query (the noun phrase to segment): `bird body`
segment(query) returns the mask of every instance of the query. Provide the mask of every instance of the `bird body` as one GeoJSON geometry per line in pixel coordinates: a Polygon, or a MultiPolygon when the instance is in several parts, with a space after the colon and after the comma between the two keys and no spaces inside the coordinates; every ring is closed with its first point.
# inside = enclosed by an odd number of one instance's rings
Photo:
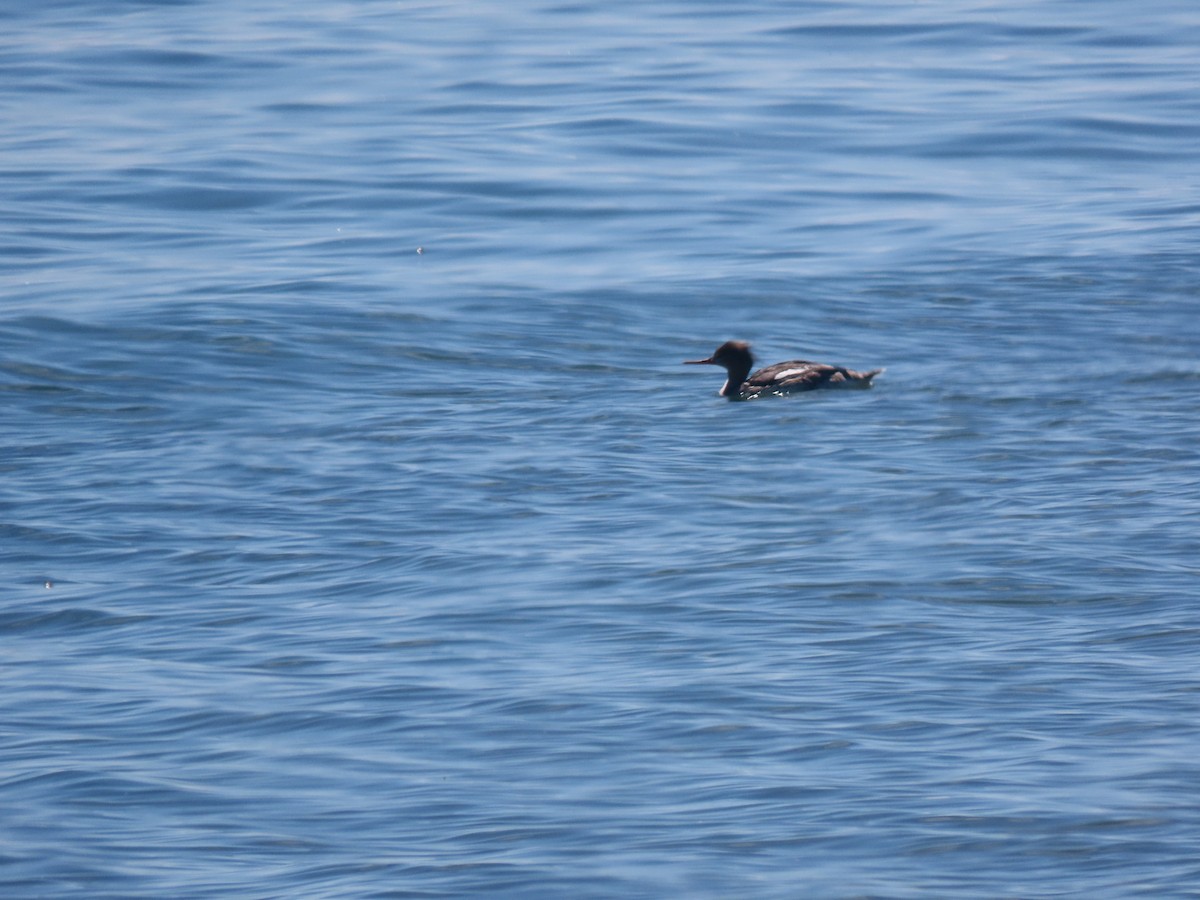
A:
{"type": "Polygon", "coordinates": [[[706,364],[723,366],[729,375],[719,394],[731,400],[747,400],[771,394],[780,395],[814,390],[822,388],[870,387],[872,379],[884,369],[861,372],[838,366],[802,360],[782,362],[751,372],[754,361],[748,343],[736,340],[727,342],[717,349],[710,358],[688,361],[684,364],[706,364]]]}

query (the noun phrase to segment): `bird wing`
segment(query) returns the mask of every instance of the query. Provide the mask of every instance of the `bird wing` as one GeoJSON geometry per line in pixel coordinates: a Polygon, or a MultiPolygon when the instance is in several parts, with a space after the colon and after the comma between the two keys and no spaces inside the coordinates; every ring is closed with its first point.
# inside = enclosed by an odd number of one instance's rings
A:
{"type": "Polygon", "coordinates": [[[801,391],[817,389],[828,382],[843,379],[842,369],[835,366],[798,360],[774,365],[751,375],[746,384],[756,391],[801,391]]]}

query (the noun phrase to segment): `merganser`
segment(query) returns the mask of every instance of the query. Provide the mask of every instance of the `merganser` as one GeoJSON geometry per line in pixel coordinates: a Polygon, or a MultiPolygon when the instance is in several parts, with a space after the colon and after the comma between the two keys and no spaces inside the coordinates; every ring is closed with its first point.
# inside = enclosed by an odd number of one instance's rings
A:
{"type": "Polygon", "coordinates": [[[869,388],[873,377],[885,370],[877,369],[866,372],[860,372],[837,366],[800,360],[777,363],[750,374],[754,361],[749,344],[743,341],[731,340],[720,346],[710,358],[684,362],[693,365],[705,364],[722,366],[727,370],[728,378],[718,394],[731,400],[747,400],[766,395],[781,395],[830,387],[846,387],[869,388]]]}

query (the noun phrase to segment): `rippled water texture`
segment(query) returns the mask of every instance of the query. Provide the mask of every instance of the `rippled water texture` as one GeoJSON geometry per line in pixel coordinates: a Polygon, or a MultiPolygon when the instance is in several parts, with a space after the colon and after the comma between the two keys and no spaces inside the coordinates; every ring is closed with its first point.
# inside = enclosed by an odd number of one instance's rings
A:
{"type": "Polygon", "coordinates": [[[1193,3],[677,3],[81,2],[0,11],[0,859],[4,897],[1185,897],[1200,893],[1198,527],[1200,11],[1193,3]],[[752,341],[763,363],[800,357],[886,371],[873,390],[725,403],[716,369],[680,366],[734,337],[752,341]]]}

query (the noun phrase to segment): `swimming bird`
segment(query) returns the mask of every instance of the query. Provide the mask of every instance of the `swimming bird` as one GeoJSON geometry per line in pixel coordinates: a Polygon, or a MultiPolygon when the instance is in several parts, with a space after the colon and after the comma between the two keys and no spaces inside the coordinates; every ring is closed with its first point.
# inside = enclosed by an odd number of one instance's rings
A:
{"type": "Polygon", "coordinates": [[[694,365],[706,364],[723,366],[729,376],[718,394],[731,400],[747,400],[766,395],[780,395],[829,387],[870,387],[872,379],[884,370],[880,369],[861,372],[838,366],[800,360],[777,363],[750,374],[754,361],[749,344],[743,341],[731,340],[723,344],[707,359],[691,360],[684,363],[694,365]]]}

